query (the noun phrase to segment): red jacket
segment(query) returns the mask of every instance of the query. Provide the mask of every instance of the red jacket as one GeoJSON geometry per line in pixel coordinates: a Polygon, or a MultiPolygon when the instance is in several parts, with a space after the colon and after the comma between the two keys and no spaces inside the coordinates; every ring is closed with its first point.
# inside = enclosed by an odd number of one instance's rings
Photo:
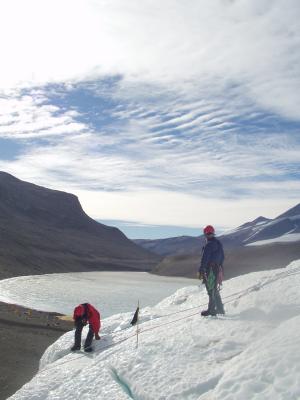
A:
{"type": "Polygon", "coordinates": [[[92,306],[92,305],[88,303],[78,305],[74,310],[73,317],[74,321],[75,320],[79,318],[86,319],[92,327],[93,330],[95,334],[98,334],[101,326],[100,314],[97,309],[92,306]]]}

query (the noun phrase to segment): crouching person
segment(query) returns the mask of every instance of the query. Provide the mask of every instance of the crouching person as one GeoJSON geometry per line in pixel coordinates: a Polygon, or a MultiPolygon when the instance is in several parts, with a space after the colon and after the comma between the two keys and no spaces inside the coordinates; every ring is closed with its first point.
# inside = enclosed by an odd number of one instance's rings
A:
{"type": "Polygon", "coordinates": [[[84,352],[92,352],[92,341],[95,335],[96,340],[100,340],[99,332],[101,325],[100,317],[100,313],[91,304],[87,303],[83,303],[75,307],[74,311],[73,316],[75,327],[75,342],[71,350],[72,351],[81,350],[81,340],[82,330],[85,325],[89,324],[89,329],[84,345],[84,352]]]}

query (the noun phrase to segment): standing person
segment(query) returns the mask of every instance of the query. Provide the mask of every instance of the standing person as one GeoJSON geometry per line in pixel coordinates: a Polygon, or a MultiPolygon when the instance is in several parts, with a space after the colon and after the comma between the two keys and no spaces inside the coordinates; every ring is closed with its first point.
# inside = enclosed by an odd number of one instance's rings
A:
{"type": "Polygon", "coordinates": [[[222,282],[223,269],[224,253],[222,244],[215,236],[215,231],[213,226],[209,225],[205,227],[203,232],[206,239],[206,243],[202,251],[202,256],[200,266],[198,272],[198,278],[203,279],[203,283],[205,283],[207,292],[209,297],[208,309],[201,312],[201,316],[206,316],[220,314],[225,314],[224,309],[219,290],[222,282]]]}
{"type": "Polygon", "coordinates": [[[99,332],[101,325],[100,317],[100,313],[91,304],[87,303],[83,303],[74,308],[73,318],[76,329],[75,330],[75,342],[71,350],[72,351],[81,350],[81,336],[83,327],[89,323],[89,329],[84,345],[84,351],[89,352],[93,351],[91,346],[94,335],[96,340],[100,340],[99,332]]]}

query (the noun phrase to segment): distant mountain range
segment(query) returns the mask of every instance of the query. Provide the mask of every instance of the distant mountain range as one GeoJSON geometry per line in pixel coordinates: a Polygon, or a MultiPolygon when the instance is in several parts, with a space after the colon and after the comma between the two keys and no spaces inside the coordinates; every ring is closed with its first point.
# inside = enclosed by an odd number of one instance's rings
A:
{"type": "MultiPolygon", "coordinates": [[[[248,222],[231,231],[219,236],[223,244],[228,248],[232,248],[249,245],[258,245],[267,243],[259,243],[262,241],[269,241],[269,243],[281,243],[289,241],[294,242],[300,241],[300,203],[286,212],[273,219],[268,219],[261,216],[250,222],[248,222]]],[[[188,236],[184,236],[153,240],[141,239],[134,240],[135,243],[154,253],[164,256],[169,255],[200,254],[203,245],[204,237],[202,235],[197,237],[188,236]]]]}
{"type": "Polygon", "coordinates": [[[85,214],[76,196],[59,191],[47,189],[18,179],[4,172],[0,172],[0,279],[13,276],[46,273],[97,270],[149,270],[162,258],[137,245],[130,240],[118,229],[98,223],[85,214]]]}
{"type": "MultiPolygon", "coordinates": [[[[164,275],[195,277],[204,241],[203,236],[195,237],[186,236],[164,239],[131,241],[117,228],[104,225],[95,221],[85,214],[76,196],[63,192],[49,189],[22,181],[4,172],[0,172],[0,279],[14,276],[46,273],[107,270],[142,270],[164,275]]],[[[226,258],[225,269],[227,278],[252,271],[286,266],[290,261],[300,258],[300,203],[291,209],[273,219],[260,217],[218,237],[224,245],[226,258]]]]}
{"type": "MultiPolygon", "coordinates": [[[[284,266],[295,259],[300,258],[300,203],[284,213],[273,219],[269,219],[261,216],[250,222],[244,224],[235,229],[218,236],[224,246],[226,257],[226,263],[227,277],[235,276],[252,271],[280,267],[284,266]]],[[[205,241],[203,236],[196,237],[184,236],[171,238],[154,240],[135,240],[136,243],[148,250],[165,257],[162,262],[155,267],[155,272],[164,275],[195,276],[195,272],[200,260],[201,251],[205,241]]]]}

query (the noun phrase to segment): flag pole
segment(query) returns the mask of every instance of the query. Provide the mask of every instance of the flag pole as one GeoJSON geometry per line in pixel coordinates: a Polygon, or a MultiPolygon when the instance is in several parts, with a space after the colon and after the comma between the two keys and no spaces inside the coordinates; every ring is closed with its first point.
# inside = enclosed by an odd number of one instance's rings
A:
{"type": "MultiPolygon", "coordinates": [[[[138,348],[139,336],[138,337],[139,331],[139,318],[137,318],[136,329],[136,348],[138,348]]],[[[139,309],[139,299],[138,302],[138,308],[136,309],[139,309]]]]}

